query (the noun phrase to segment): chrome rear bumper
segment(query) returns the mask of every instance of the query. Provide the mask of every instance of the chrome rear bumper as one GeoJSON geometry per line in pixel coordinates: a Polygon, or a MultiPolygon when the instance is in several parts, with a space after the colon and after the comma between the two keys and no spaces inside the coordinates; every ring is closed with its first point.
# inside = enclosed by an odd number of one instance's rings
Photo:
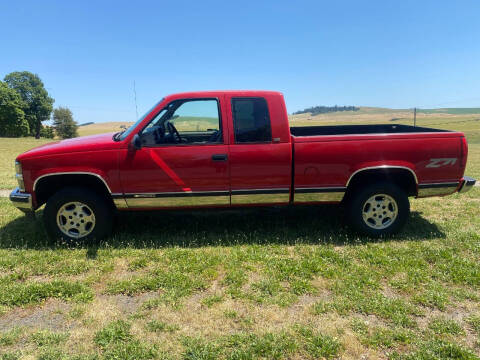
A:
{"type": "Polygon", "coordinates": [[[458,191],[459,193],[463,193],[468,191],[472,189],[476,182],[476,180],[470,177],[466,176],[464,176],[461,182],[461,184],[458,191]]]}
{"type": "Polygon", "coordinates": [[[17,186],[10,194],[9,198],[13,205],[19,209],[24,212],[30,212],[34,210],[33,208],[32,199],[32,195],[28,193],[21,192],[17,186]]]}

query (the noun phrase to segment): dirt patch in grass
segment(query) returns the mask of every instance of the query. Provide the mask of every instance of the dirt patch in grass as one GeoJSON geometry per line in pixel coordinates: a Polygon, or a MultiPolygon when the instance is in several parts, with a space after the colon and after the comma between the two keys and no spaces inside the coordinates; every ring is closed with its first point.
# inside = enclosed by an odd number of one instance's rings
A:
{"type": "Polygon", "coordinates": [[[154,298],[158,295],[155,293],[143,293],[136,296],[122,295],[124,294],[114,295],[108,295],[110,296],[100,295],[106,298],[106,300],[114,304],[118,308],[120,312],[126,315],[136,312],[144,302],[154,298]]]}
{"type": "Polygon", "coordinates": [[[46,329],[54,331],[63,331],[71,329],[75,326],[75,322],[68,319],[65,314],[70,310],[71,305],[62,301],[54,299],[50,299],[40,306],[31,306],[23,308],[19,307],[12,310],[6,314],[0,317],[0,331],[6,331],[18,327],[25,327],[33,329],[46,329]]]}
{"type": "MultiPolygon", "coordinates": [[[[452,334],[455,335],[460,335],[455,341],[460,342],[470,348],[480,350],[480,336],[476,332],[476,331],[469,326],[469,320],[478,310],[478,303],[470,302],[467,301],[456,306],[449,306],[443,311],[436,309],[425,308],[424,316],[417,318],[418,329],[424,332],[431,332],[432,322],[438,321],[448,323],[450,322],[458,325],[459,329],[458,334],[452,334]]],[[[450,334],[446,330],[445,333],[450,334]]],[[[440,336],[444,334],[440,332],[440,336]]]]}

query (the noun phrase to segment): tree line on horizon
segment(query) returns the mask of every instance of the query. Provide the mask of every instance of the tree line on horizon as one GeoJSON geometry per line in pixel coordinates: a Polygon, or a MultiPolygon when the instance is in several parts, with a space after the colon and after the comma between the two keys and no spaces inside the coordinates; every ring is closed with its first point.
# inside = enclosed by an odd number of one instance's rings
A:
{"type": "Polygon", "coordinates": [[[52,138],[56,135],[61,138],[69,138],[77,136],[77,125],[73,118],[72,112],[67,107],[60,107],[53,109],[54,100],[47,92],[42,81],[38,75],[27,71],[13,72],[5,76],[4,80],[0,82],[0,137],[18,137],[33,136],[37,139],[41,137],[52,138]],[[46,126],[41,123],[53,118],[53,126],[46,126]]]}
{"type": "Polygon", "coordinates": [[[351,106],[340,106],[334,105],[336,106],[316,106],[307,108],[293,113],[293,115],[308,113],[311,113],[311,115],[315,115],[333,112],[344,111],[357,111],[361,109],[359,107],[351,106]]]}

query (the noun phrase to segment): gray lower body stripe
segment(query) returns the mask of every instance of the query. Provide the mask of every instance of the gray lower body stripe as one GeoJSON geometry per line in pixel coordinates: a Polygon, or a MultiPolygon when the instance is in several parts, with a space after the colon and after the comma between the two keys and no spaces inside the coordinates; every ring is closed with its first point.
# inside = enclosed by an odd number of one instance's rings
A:
{"type": "Polygon", "coordinates": [[[123,197],[127,199],[132,198],[159,198],[176,197],[174,198],[183,197],[195,197],[202,196],[200,197],[211,196],[229,196],[229,191],[200,191],[198,192],[174,192],[152,193],[126,193],[123,197]]]}

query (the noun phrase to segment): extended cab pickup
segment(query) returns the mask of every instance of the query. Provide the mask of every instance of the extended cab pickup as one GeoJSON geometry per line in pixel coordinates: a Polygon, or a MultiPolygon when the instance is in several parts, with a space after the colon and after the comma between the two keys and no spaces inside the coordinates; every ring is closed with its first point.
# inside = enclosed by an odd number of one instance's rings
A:
{"type": "Polygon", "coordinates": [[[467,158],[467,144],[464,133],[403,125],[365,125],[290,127],[282,93],[267,91],[211,91],[175,94],[165,97],[126,131],[114,134],[104,134],[58,141],[35,148],[18,156],[16,166],[19,187],[11,193],[10,199],[21,211],[33,211],[45,203],[44,222],[50,235],[67,240],[101,238],[111,232],[114,210],[143,210],[206,207],[222,207],[286,205],[329,203],[345,203],[350,225],[371,237],[398,232],[409,216],[409,197],[441,196],[469,190],[476,181],[464,175],[467,158]]]}

